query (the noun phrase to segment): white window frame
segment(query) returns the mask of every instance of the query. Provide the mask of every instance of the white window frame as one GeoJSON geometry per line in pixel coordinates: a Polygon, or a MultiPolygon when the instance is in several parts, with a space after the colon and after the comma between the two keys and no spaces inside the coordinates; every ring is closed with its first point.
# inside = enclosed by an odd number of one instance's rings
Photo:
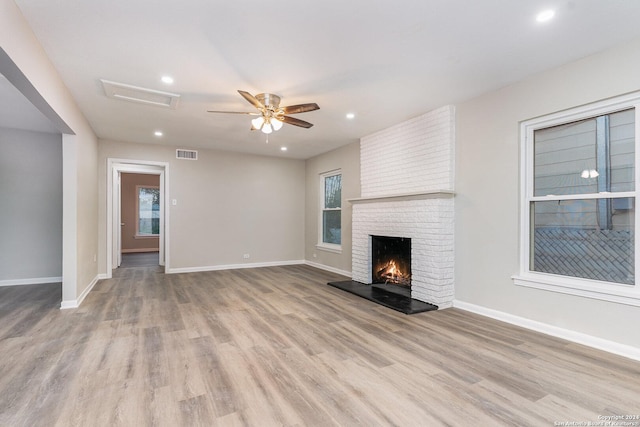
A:
{"type": "Polygon", "coordinates": [[[157,189],[159,192],[161,187],[152,185],[136,185],[136,209],[135,213],[136,219],[136,228],[135,239],[143,238],[141,239],[150,238],[159,238],[160,233],[156,234],[149,234],[141,233],[139,229],[140,223],[139,209],[140,209],[139,203],[140,195],[140,188],[157,189]]]}
{"type": "MultiPolygon", "coordinates": [[[[640,306],[640,285],[639,281],[640,263],[640,248],[638,235],[635,236],[634,251],[635,285],[630,285],[530,271],[529,267],[531,243],[530,224],[530,203],[537,201],[549,201],[577,199],[635,198],[634,206],[638,207],[638,195],[640,187],[640,148],[637,142],[640,138],[640,91],[559,112],[525,121],[520,124],[520,202],[520,271],[511,278],[516,285],[631,305],[640,306]],[[635,190],[626,192],[566,195],[560,196],[549,195],[543,196],[534,196],[533,185],[534,131],[541,129],[612,113],[635,107],[635,190]]],[[[634,230],[640,230],[640,212],[636,209],[634,220],[634,230]]]]}
{"type": "MultiPolygon", "coordinates": [[[[315,248],[322,250],[337,253],[342,253],[342,244],[337,244],[325,243],[323,240],[323,212],[326,210],[336,210],[342,212],[342,199],[341,201],[340,208],[325,209],[325,180],[326,178],[338,175],[342,175],[341,169],[331,170],[320,174],[319,186],[320,190],[319,193],[320,197],[319,204],[318,237],[318,243],[315,248]]],[[[341,230],[343,229],[342,224],[342,213],[341,216],[341,230]]]]}

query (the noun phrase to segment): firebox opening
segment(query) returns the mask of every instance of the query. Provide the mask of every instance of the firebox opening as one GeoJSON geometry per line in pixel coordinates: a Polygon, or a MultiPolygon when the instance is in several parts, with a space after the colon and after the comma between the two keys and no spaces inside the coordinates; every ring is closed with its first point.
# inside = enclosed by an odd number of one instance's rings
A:
{"type": "Polygon", "coordinates": [[[411,288],[411,238],[379,236],[371,236],[372,240],[372,284],[377,283],[392,284],[411,288]]]}

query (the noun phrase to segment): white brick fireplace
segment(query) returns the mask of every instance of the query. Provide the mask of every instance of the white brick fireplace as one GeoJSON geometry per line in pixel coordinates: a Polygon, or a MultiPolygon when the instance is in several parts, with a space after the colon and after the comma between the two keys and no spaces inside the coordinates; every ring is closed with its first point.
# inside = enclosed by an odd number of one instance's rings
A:
{"type": "Polygon", "coordinates": [[[411,238],[411,298],[434,304],[441,308],[451,307],[454,296],[454,230],[453,167],[455,135],[454,106],[447,106],[361,139],[361,198],[348,200],[353,204],[352,219],[352,280],[364,283],[372,283],[371,248],[371,235],[411,238]]]}

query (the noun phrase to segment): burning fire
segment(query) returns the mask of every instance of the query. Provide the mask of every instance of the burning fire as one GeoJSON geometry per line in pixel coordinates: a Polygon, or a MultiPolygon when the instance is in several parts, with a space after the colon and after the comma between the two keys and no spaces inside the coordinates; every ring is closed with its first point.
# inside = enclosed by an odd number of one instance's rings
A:
{"type": "Polygon", "coordinates": [[[385,284],[390,283],[407,286],[411,286],[411,275],[403,272],[396,264],[395,260],[391,260],[385,265],[381,268],[377,270],[376,276],[384,281],[385,284]]]}

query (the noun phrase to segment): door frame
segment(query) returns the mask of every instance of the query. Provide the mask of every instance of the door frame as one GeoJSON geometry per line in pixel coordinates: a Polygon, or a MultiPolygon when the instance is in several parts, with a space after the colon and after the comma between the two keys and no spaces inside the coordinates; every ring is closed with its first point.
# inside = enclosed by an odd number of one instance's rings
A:
{"type": "Polygon", "coordinates": [[[120,194],[120,174],[125,173],[134,173],[160,175],[160,195],[162,201],[160,205],[160,215],[159,262],[167,271],[169,267],[169,201],[168,197],[169,191],[169,164],[165,162],[107,158],[107,214],[106,253],[107,257],[106,264],[106,278],[112,278],[112,270],[118,267],[119,257],[121,199],[120,194]]]}

